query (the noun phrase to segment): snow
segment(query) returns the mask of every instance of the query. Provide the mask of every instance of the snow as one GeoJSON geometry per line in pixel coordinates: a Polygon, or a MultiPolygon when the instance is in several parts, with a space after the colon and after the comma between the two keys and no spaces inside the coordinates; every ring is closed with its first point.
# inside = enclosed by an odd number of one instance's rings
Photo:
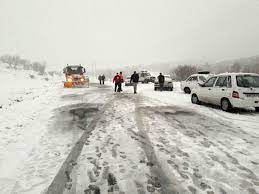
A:
{"type": "Polygon", "coordinates": [[[80,138],[89,131],[88,138],[79,154],[79,158],[74,158],[74,166],[63,193],[82,193],[89,188],[96,187],[104,193],[113,188],[115,193],[123,192],[131,194],[136,193],[172,193],[176,192],[183,193],[259,193],[259,114],[248,110],[241,110],[237,113],[226,113],[215,107],[208,105],[201,106],[192,104],[189,95],[183,93],[180,89],[180,83],[174,83],[175,88],[173,92],[169,91],[159,92],[153,90],[153,84],[138,84],[138,94],[134,96],[132,87],[123,87],[123,93],[114,93],[110,81],[104,87],[92,82],[89,88],[82,88],[64,89],[62,83],[63,77],[51,77],[46,81],[46,77],[37,75],[27,71],[13,71],[4,68],[0,72],[0,80],[7,83],[1,88],[0,103],[0,162],[0,187],[1,193],[42,193],[46,192],[65,162],[80,138]],[[116,179],[114,183],[108,184],[109,177],[116,179]],[[28,75],[35,75],[34,80],[28,75]]]}

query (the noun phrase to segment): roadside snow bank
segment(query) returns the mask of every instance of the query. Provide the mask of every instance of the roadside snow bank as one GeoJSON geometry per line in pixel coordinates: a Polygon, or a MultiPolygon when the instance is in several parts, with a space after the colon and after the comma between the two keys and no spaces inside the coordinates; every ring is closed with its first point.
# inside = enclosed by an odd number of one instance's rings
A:
{"type": "Polygon", "coordinates": [[[39,75],[35,72],[31,71],[19,70],[8,69],[4,68],[0,69],[0,79],[1,83],[0,98],[0,107],[3,109],[8,107],[15,103],[22,101],[22,96],[30,94],[37,88],[48,87],[49,83],[51,82],[55,82],[56,79],[57,81],[57,77],[49,76],[45,75],[43,76],[39,75]]]}

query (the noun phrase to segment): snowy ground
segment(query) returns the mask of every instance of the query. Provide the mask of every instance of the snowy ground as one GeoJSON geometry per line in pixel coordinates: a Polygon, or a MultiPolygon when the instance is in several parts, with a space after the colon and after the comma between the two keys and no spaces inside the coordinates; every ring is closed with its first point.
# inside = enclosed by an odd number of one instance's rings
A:
{"type": "Polygon", "coordinates": [[[124,87],[123,93],[113,93],[110,83],[103,87],[96,84],[91,84],[90,88],[63,89],[61,81],[42,81],[41,87],[31,88],[20,94],[22,101],[15,101],[10,105],[6,101],[0,112],[0,148],[0,190],[4,193],[87,193],[99,190],[103,193],[125,193],[129,194],[140,193],[232,193],[259,193],[259,114],[250,111],[242,110],[237,113],[225,113],[216,107],[192,105],[190,101],[190,96],[182,93],[177,82],[175,92],[154,92],[152,84],[139,85],[139,93],[134,95],[131,87],[124,87]]]}

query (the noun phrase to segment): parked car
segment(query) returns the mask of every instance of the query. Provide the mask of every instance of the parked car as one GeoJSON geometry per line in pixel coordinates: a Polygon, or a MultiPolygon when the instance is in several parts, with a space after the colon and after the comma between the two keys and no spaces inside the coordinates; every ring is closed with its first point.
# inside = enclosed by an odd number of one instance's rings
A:
{"type": "Polygon", "coordinates": [[[147,71],[142,71],[138,73],[139,75],[139,82],[146,83],[148,83],[150,80],[151,74],[147,71]]]}
{"type": "Polygon", "coordinates": [[[200,84],[200,87],[195,88],[192,90],[191,99],[192,103],[196,104],[200,104],[202,102],[208,103],[220,106],[223,111],[229,111],[234,108],[242,108],[255,107],[256,111],[259,112],[259,75],[251,73],[226,73],[210,77],[204,84],[200,84]]]}
{"type": "Polygon", "coordinates": [[[213,75],[208,72],[200,72],[196,74],[194,74],[190,76],[184,81],[181,82],[181,88],[185,93],[190,94],[193,88],[195,88],[199,86],[198,84],[200,83],[201,84],[205,82],[210,76],[211,76],[213,75]]]}
{"type": "Polygon", "coordinates": [[[125,86],[133,86],[133,83],[130,83],[131,77],[129,76],[127,76],[125,80],[125,86]]]}
{"type": "MultiPolygon", "coordinates": [[[[163,90],[173,91],[173,81],[170,75],[164,75],[165,79],[164,85],[163,86],[163,90]]],[[[155,91],[160,89],[159,82],[158,84],[158,80],[156,77],[154,85],[154,89],[155,91]]]]}
{"type": "Polygon", "coordinates": [[[150,79],[149,81],[153,83],[155,83],[155,81],[156,77],[154,76],[150,76],[149,80],[150,79]]]}

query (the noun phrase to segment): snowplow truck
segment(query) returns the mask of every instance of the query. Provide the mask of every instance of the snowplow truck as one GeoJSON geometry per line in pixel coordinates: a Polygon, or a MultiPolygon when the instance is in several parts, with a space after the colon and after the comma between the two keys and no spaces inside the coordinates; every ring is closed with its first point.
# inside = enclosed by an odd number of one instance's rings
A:
{"type": "Polygon", "coordinates": [[[66,65],[68,66],[63,69],[63,72],[65,75],[64,87],[67,88],[78,87],[89,86],[89,78],[86,76],[85,75],[86,71],[85,68],[80,65],[76,66],[74,66],[66,65]]]}

